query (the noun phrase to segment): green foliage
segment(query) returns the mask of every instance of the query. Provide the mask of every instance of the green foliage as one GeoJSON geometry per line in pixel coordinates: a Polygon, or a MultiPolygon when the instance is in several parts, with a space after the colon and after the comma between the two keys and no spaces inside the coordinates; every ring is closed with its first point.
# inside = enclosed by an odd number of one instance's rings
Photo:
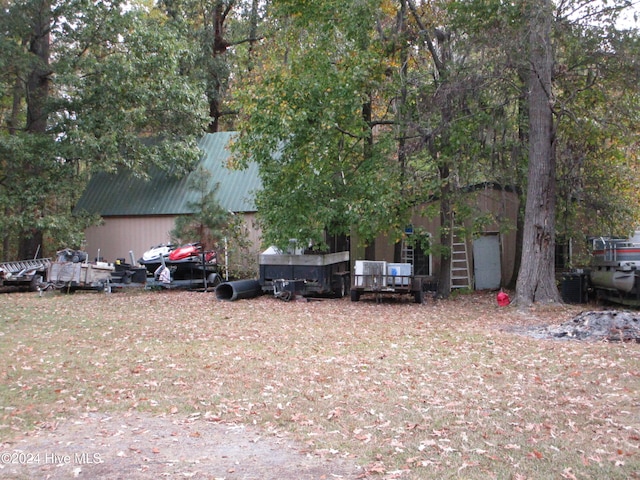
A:
{"type": "MultiPolygon", "coordinates": [[[[398,239],[415,207],[444,194],[460,219],[478,216],[474,210],[463,211],[459,195],[467,185],[488,181],[517,186],[526,191],[528,132],[525,79],[529,76],[525,14],[535,2],[505,2],[498,0],[415,2],[275,0],[267,4],[239,1],[164,0],[159,2],[105,2],[21,0],[6,2],[0,15],[0,182],[1,232],[13,252],[19,238],[41,229],[51,249],[72,241],[76,246],[84,220],[69,215],[89,173],[126,166],[142,176],[152,164],[179,175],[190,168],[198,155],[195,141],[212,115],[241,112],[242,122],[232,126],[243,132],[235,146],[238,159],[259,163],[264,187],[257,200],[265,242],[285,247],[291,238],[323,247],[326,234],[351,234],[366,244],[383,231],[398,239]],[[35,72],[48,71],[49,92],[44,108],[47,119],[45,132],[28,133],[26,78],[35,72]],[[46,18],[53,27],[48,65],[30,50],[37,18],[46,18]],[[235,104],[227,105],[233,87],[235,104]],[[269,36],[257,36],[257,26],[269,36]]],[[[611,22],[627,2],[615,0],[598,7],[598,2],[568,1],[557,5],[554,35],[556,58],[553,99],[558,177],[558,231],[569,237],[577,232],[618,231],[640,220],[637,195],[638,51],[638,31],[618,32],[611,22]]],[[[493,220],[476,218],[476,230],[493,220]]],[[[425,211],[431,217],[445,212],[425,211]]]]}
{"type": "Polygon", "coordinates": [[[211,173],[200,165],[191,178],[189,186],[197,195],[197,201],[187,203],[193,214],[187,215],[182,215],[176,218],[174,229],[170,232],[172,243],[185,243],[200,242],[206,250],[215,250],[217,254],[217,260],[230,278],[251,278],[255,276],[257,269],[257,253],[251,250],[250,235],[242,215],[237,215],[224,209],[217,200],[216,195],[219,187],[217,183],[212,190],[210,186],[211,173]]]}
{"type": "MultiPolygon", "coordinates": [[[[48,135],[20,134],[0,137],[0,159],[11,159],[11,163],[5,161],[1,162],[0,204],[3,212],[0,221],[0,230],[10,242],[18,239],[24,231],[41,230],[52,251],[67,245],[78,249],[82,243],[83,229],[96,218],[84,217],[72,218],[70,212],[84,184],[76,173],[73,163],[62,160],[52,161],[59,146],[48,135]]],[[[15,258],[16,250],[5,252],[5,258],[15,258]]]]}
{"type": "MultiPolygon", "coordinates": [[[[225,268],[229,278],[256,278],[258,271],[258,257],[257,252],[252,249],[253,245],[250,241],[250,233],[241,215],[232,215],[224,231],[225,268]]],[[[219,263],[222,260],[218,258],[219,263]]]]}
{"type": "Polygon", "coordinates": [[[66,112],[64,116],[56,116],[57,122],[52,128],[61,132],[63,143],[72,151],[80,151],[83,159],[87,159],[93,168],[113,169],[118,165],[124,165],[137,172],[144,173],[152,164],[178,173],[187,171],[198,158],[195,140],[206,121],[206,107],[201,97],[202,92],[181,73],[183,65],[191,56],[188,44],[166,22],[136,10],[116,17],[119,41],[113,45],[108,44],[115,39],[105,39],[106,45],[96,45],[94,55],[79,56],[75,45],[70,46],[60,67],[64,71],[65,88],[71,95],[57,99],[57,110],[66,112]],[[144,141],[144,137],[153,137],[153,141],[144,141]]]}
{"type": "Polygon", "coordinates": [[[312,8],[313,15],[295,3],[277,2],[275,8],[282,7],[290,17],[293,26],[282,32],[283,39],[272,39],[282,45],[287,45],[286,62],[270,57],[264,58],[262,67],[235,92],[245,116],[240,139],[235,144],[236,152],[245,160],[251,159],[260,165],[264,189],[259,193],[257,201],[265,242],[283,247],[293,238],[323,247],[325,235],[354,232],[368,240],[397,222],[402,200],[397,194],[401,173],[398,166],[388,161],[392,146],[387,135],[379,135],[371,145],[371,125],[363,115],[363,106],[372,100],[378,79],[381,61],[372,51],[360,48],[364,42],[361,31],[353,26],[362,20],[351,11],[356,2],[330,6],[323,4],[312,8]],[[316,21],[319,14],[322,19],[340,17],[340,22],[329,28],[327,23],[316,21]]]}
{"type": "Polygon", "coordinates": [[[171,232],[172,242],[183,243],[200,242],[207,249],[215,249],[225,236],[225,230],[229,223],[230,214],[219,204],[215,197],[218,185],[213,189],[209,189],[211,173],[203,167],[198,167],[188,186],[195,191],[198,197],[197,201],[188,203],[189,208],[193,210],[193,214],[179,216],[175,222],[175,227],[171,232]]]}
{"type": "MultiPolygon", "coordinates": [[[[640,221],[637,196],[633,193],[637,184],[637,155],[632,146],[638,130],[638,74],[634,67],[638,53],[638,32],[618,31],[613,21],[629,3],[624,1],[612,1],[605,5],[594,2],[564,2],[556,12],[553,35],[556,67],[553,80],[553,99],[557,172],[557,232],[568,237],[579,238],[597,232],[625,231],[640,221]]],[[[480,150],[478,170],[487,179],[487,168],[497,174],[500,183],[517,185],[526,192],[526,157],[522,154],[528,150],[528,120],[526,111],[520,108],[518,96],[526,93],[520,78],[528,74],[523,8],[527,8],[527,2],[514,3],[488,0],[452,2],[452,27],[467,32],[469,42],[476,50],[471,59],[480,52],[485,66],[475,65],[478,70],[489,74],[480,94],[492,107],[483,121],[485,150],[480,150]],[[519,158],[509,158],[512,153],[519,153],[519,158]]],[[[470,143],[462,135],[460,142],[468,152],[470,143]]]]}
{"type": "Polygon", "coordinates": [[[619,14],[625,2],[612,2],[608,9],[598,16],[600,22],[591,21],[588,9],[577,23],[559,23],[557,33],[557,70],[555,80],[556,89],[558,190],[558,232],[568,237],[615,234],[628,235],[640,221],[640,202],[637,197],[638,172],[637,139],[639,121],[638,108],[640,100],[637,69],[632,68],[640,54],[638,32],[620,31],[614,27],[611,18],[619,14]]]}
{"type": "Polygon", "coordinates": [[[259,39],[261,25],[268,3],[251,0],[214,0],[207,2],[196,0],[161,0],[157,2],[159,9],[167,14],[171,26],[181,32],[182,38],[189,43],[191,56],[184,66],[185,74],[204,87],[204,92],[210,117],[207,129],[210,133],[226,130],[235,130],[235,120],[238,112],[229,105],[230,91],[233,87],[234,78],[241,78],[246,70],[250,70],[253,64],[252,53],[254,45],[259,39]]]}
{"type": "Polygon", "coordinates": [[[179,174],[189,169],[198,156],[195,140],[199,135],[206,120],[206,106],[202,100],[201,88],[184,75],[183,67],[191,62],[192,56],[188,44],[162,17],[134,4],[124,6],[124,2],[87,2],[74,0],[53,5],[45,1],[23,0],[8,3],[0,13],[0,26],[3,32],[0,51],[0,118],[3,128],[0,132],[0,207],[4,213],[2,233],[5,257],[13,256],[24,238],[40,232],[45,243],[42,247],[48,254],[61,246],[80,246],[81,232],[89,220],[70,215],[91,171],[113,169],[124,166],[143,176],[152,165],[179,174]],[[29,125],[28,110],[37,96],[44,101],[31,111],[45,117],[44,129],[35,132],[29,125]],[[38,34],[38,26],[52,29],[49,40],[41,39],[39,46],[46,45],[49,51],[41,51],[37,57],[30,49],[38,34]],[[38,71],[49,83],[39,91],[28,91],[25,80],[38,71]]]}

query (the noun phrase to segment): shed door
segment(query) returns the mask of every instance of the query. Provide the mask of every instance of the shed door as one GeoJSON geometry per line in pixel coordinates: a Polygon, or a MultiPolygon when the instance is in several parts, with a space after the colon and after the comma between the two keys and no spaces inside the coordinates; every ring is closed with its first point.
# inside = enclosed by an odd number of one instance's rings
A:
{"type": "Polygon", "coordinates": [[[499,235],[485,235],[474,239],[473,244],[474,275],[475,279],[475,290],[496,289],[500,288],[501,280],[501,264],[499,235]]]}

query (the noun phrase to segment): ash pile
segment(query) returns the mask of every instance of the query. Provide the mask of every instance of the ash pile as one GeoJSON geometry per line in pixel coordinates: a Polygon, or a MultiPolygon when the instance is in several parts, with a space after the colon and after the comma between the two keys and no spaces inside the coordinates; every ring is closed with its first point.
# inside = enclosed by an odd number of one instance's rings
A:
{"type": "Polygon", "coordinates": [[[583,312],[572,319],[557,326],[548,326],[537,330],[536,334],[553,338],[565,339],[618,341],[640,343],[640,313],[625,311],[607,310],[609,311],[591,311],[583,312]]]}

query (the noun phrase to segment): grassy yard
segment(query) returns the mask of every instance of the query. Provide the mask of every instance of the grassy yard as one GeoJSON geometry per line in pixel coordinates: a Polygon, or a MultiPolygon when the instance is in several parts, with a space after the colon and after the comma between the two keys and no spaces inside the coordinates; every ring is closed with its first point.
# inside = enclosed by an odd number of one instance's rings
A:
{"type": "Polygon", "coordinates": [[[355,459],[370,478],[561,479],[640,479],[640,344],[575,341],[542,340],[515,333],[515,327],[564,323],[586,307],[582,306],[538,307],[525,314],[496,305],[494,294],[473,294],[421,305],[402,300],[385,302],[337,300],[283,302],[270,297],[234,302],[218,302],[210,292],[150,292],[53,294],[40,297],[33,293],[0,295],[0,441],[5,442],[32,430],[45,428],[89,412],[135,411],[178,417],[194,416],[211,421],[258,425],[266,434],[285,433],[300,441],[312,453],[355,459]]]}

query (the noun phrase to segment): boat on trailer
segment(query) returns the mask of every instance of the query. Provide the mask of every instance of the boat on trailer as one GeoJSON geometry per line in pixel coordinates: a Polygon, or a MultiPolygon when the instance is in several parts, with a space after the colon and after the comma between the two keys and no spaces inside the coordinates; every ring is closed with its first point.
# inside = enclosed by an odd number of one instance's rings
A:
{"type": "Polygon", "coordinates": [[[636,230],[630,238],[618,238],[600,237],[592,239],[592,259],[589,277],[591,285],[596,294],[598,299],[634,306],[640,306],[640,230],[636,230]]]}

